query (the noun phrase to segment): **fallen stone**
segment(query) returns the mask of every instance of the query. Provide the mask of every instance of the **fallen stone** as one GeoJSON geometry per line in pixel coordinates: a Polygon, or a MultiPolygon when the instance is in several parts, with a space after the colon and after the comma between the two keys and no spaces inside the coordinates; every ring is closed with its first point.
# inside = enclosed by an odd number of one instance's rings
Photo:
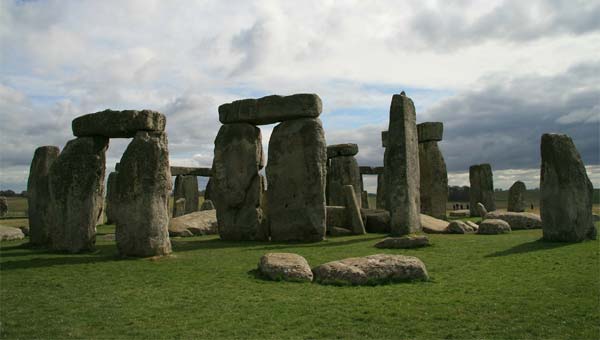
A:
{"type": "Polygon", "coordinates": [[[542,221],[540,216],[532,213],[522,212],[509,212],[493,211],[485,214],[485,219],[497,219],[502,220],[508,223],[512,230],[527,229],[537,229],[542,228],[542,221]]]}
{"type": "Polygon", "coordinates": [[[178,236],[182,237],[189,236],[218,234],[218,226],[216,210],[203,210],[205,211],[200,211],[174,218],[169,221],[169,226],[168,228],[170,236],[178,236]]]}
{"type": "Polygon", "coordinates": [[[379,209],[361,209],[361,213],[365,226],[365,230],[370,233],[390,233],[390,215],[388,211],[379,209]]]}
{"type": "Polygon", "coordinates": [[[258,267],[258,271],[267,278],[273,280],[278,281],[282,280],[286,281],[305,282],[311,282],[313,279],[313,274],[309,265],[305,258],[299,255],[291,253],[269,253],[262,256],[259,261],[258,267]]]}
{"type": "Polygon", "coordinates": [[[477,203],[477,208],[478,216],[484,217],[486,216],[488,212],[485,206],[480,202],[477,203]]]}
{"type": "Polygon", "coordinates": [[[331,145],[327,146],[327,159],[338,157],[345,156],[354,156],[358,153],[359,149],[357,144],[351,143],[346,143],[344,144],[339,144],[331,145]]]}
{"type": "Polygon", "coordinates": [[[496,210],[494,198],[493,176],[491,166],[488,164],[481,164],[477,165],[474,165],[469,168],[469,173],[470,187],[469,191],[470,201],[470,216],[480,216],[477,210],[477,203],[480,202],[483,204],[487,211],[491,211],[496,210]]]}
{"type": "Polygon", "coordinates": [[[410,256],[396,255],[378,254],[364,257],[348,258],[343,260],[326,263],[319,266],[313,269],[314,277],[315,281],[322,284],[347,285],[372,285],[397,282],[418,281],[428,280],[429,278],[426,268],[422,261],[415,257],[410,256]]]}
{"type": "Polygon", "coordinates": [[[115,195],[117,191],[116,187],[117,183],[117,177],[118,173],[116,171],[109,173],[106,183],[106,190],[105,205],[104,210],[106,218],[106,224],[116,224],[116,201],[115,195]]]}
{"type": "Polygon", "coordinates": [[[503,220],[495,219],[485,219],[480,223],[478,231],[479,234],[500,234],[507,233],[511,232],[511,228],[509,224],[503,220]]]}
{"type": "Polygon", "coordinates": [[[336,227],[345,227],[349,224],[347,219],[348,215],[346,211],[347,208],[344,206],[326,206],[326,213],[327,223],[326,221],[327,230],[331,230],[331,228],[336,227]]]}
{"type": "Polygon", "coordinates": [[[332,227],[330,231],[330,235],[334,237],[344,236],[348,236],[353,235],[353,231],[345,228],[339,227],[332,227]]]}
{"type": "Polygon", "coordinates": [[[353,233],[357,235],[361,235],[366,233],[362,218],[361,217],[360,208],[352,185],[344,185],[344,191],[346,202],[345,207],[346,205],[347,220],[351,229],[353,233]]]}
{"type": "Polygon", "coordinates": [[[25,236],[21,229],[17,228],[0,225],[0,241],[6,241],[19,240],[24,238],[25,236]]]}
{"type": "Polygon", "coordinates": [[[387,147],[388,143],[388,131],[382,131],[381,133],[382,143],[382,147],[385,148],[387,147]]]}
{"type": "Polygon", "coordinates": [[[174,176],[181,176],[179,175],[188,176],[192,176],[211,177],[212,175],[212,168],[198,167],[187,167],[175,166],[171,166],[171,175],[174,176]]]}
{"type": "Polygon", "coordinates": [[[213,210],[215,210],[215,207],[213,203],[210,199],[205,199],[202,204],[200,208],[200,211],[213,210]]]}
{"type": "Polygon", "coordinates": [[[448,226],[446,232],[446,233],[453,234],[461,234],[470,233],[476,231],[471,226],[466,223],[462,221],[451,221],[448,226]]]}
{"type": "Polygon", "coordinates": [[[420,143],[435,141],[441,141],[443,136],[443,122],[425,122],[417,125],[418,141],[420,143]]]}
{"type": "Polygon", "coordinates": [[[407,235],[400,237],[395,237],[387,238],[379,242],[375,246],[376,248],[399,249],[408,249],[429,246],[430,244],[428,237],[423,235],[407,235]]]}
{"type": "Polygon", "coordinates": [[[450,211],[448,215],[451,217],[457,218],[466,217],[470,217],[470,210],[466,209],[462,209],[464,210],[458,210],[450,211]]]}
{"type": "Polygon", "coordinates": [[[86,137],[101,136],[109,138],[131,138],[135,136],[138,131],[159,132],[163,132],[166,124],[166,119],[164,115],[158,112],[147,110],[138,111],[134,110],[117,111],[109,110],[88,114],[75,118],[72,123],[73,134],[78,137],[86,137]]]}
{"type": "Polygon", "coordinates": [[[420,220],[423,231],[426,233],[434,234],[445,233],[448,226],[449,222],[439,219],[423,214],[420,215],[420,220]]]}
{"type": "Polygon", "coordinates": [[[509,189],[508,194],[508,198],[507,211],[512,212],[524,212],[526,208],[525,198],[526,188],[524,183],[520,181],[516,181],[509,189]]]}
{"type": "Polygon", "coordinates": [[[239,100],[219,106],[219,119],[222,124],[243,123],[249,123],[255,125],[262,125],[304,118],[315,118],[319,116],[322,111],[322,102],[318,95],[314,94],[295,94],[288,96],[271,95],[257,99],[247,99],[239,100]]]}
{"type": "MultiPolygon", "coordinates": [[[[52,164],[58,157],[60,152],[58,147],[54,146],[43,146],[36,149],[31,163],[30,168],[27,186],[28,214],[30,233],[30,243],[33,245],[46,245],[49,241],[49,225],[52,218],[51,213],[49,186],[48,179],[48,175],[52,164]]],[[[0,215],[2,215],[1,210],[2,203],[0,201],[0,215]]]]}

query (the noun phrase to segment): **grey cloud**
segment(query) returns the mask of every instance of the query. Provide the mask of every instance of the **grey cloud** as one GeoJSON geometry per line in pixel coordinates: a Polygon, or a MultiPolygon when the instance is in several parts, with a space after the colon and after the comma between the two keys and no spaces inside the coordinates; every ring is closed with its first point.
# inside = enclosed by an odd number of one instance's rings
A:
{"type": "Polygon", "coordinates": [[[266,46],[269,42],[269,31],[266,27],[266,23],[264,19],[258,19],[251,27],[240,32],[231,39],[231,48],[242,55],[242,59],[230,75],[235,76],[255,69],[260,64],[263,58],[268,52],[266,46]]]}

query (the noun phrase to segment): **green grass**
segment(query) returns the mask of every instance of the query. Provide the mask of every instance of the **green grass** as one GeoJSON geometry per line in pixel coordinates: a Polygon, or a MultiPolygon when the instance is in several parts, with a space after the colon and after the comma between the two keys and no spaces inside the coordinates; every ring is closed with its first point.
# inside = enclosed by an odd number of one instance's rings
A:
{"type": "MultiPolygon", "coordinates": [[[[99,241],[97,252],[77,255],[53,254],[24,247],[22,241],[3,242],[0,246],[0,315],[2,339],[23,338],[144,338],[362,338],[534,338],[597,339],[600,335],[600,302],[599,241],[592,241],[574,244],[540,242],[541,230],[527,230],[504,235],[430,235],[432,247],[415,250],[380,250],[372,246],[385,235],[374,234],[337,238],[314,244],[238,243],[220,241],[216,236],[173,239],[174,256],[160,259],[118,259],[113,241],[99,241]],[[253,272],[260,256],[268,252],[294,252],[306,257],[312,266],[343,258],[381,253],[414,255],[423,260],[431,276],[431,282],[394,284],[371,287],[341,287],[304,283],[272,282],[258,279],[253,272]]],[[[113,232],[113,226],[99,226],[99,234],[113,232]]]]}

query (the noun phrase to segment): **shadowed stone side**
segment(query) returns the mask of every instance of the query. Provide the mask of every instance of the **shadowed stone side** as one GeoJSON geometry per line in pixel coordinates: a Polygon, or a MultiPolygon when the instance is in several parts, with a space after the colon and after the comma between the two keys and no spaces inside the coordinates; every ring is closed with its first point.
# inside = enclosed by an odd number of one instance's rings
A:
{"type": "Polygon", "coordinates": [[[115,196],[117,192],[116,185],[117,177],[118,173],[116,171],[109,173],[107,180],[106,188],[105,207],[106,224],[115,224],[116,222],[115,206],[116,202],[115,196]]]}
{"type": "Polygon", "coordinates": [[[481,216],[477,208],[477,203],[480,202],[484,205],[487,211],[492,211],[496,210],[494,198],[494,191],[492,170],[490,164],[482,164],[478,165],[472,165],[469,169],[470,189],[469,194],[470,192],[470,216],[474,217],[477,216],[481,216]]]}
{"type": "Polygon", "coordinates": [[[322,103],[320,97],[315,94],[296,94],[288,96],[271,95],[257,99],[247,99],[239,100],[219,106],[219,119],[222,124],[243,123],[249,123],[255,125],[260,125],[269,124],[302,118],[315,118],[319,116],[322,111],[322,103]]]}
{"type": "Polygon", "coordinates": [[[509,189],[508,196],[508,200],[507,211],[512,212],[524,212],[526,208],[525,197],[526,187],[524,183],[520,181],[516,181],[509,189]]]}
{"type": "Polygon", "coordinates": [[[430,141],[419,144],[420,191],[420,195],[421,213],[429,215],[438,218],[446,218],[446,209],[448,194],[448,181],[446,165],[444,159],[436,141],[430,141]]]}
{"type": "Polygon", "coordinates": [[[211,180],[211,191],[210,196],[216,206],[220,239],[233,241],[250,240],[268,240],[268,231],[264,228],[263,217],[263,211],[261,207],[261,198],[263,189],[259,169],[263,157],[263,153],[260,129],[248,123],[238,123],[222,125],[215,140],[213,167],[213,176],[211,180]]]}
{"type": "Polygon", "coordinates": [[[75,118],[72,122],[72,126],[73,134],[78,137],[89,136],[102,136],[110,138],[131,138],[135,136],[138,131],[151,131],[160,132],[164,131],[166,123],[166,119],[164,115],[158,112],[147,110],[138,111],[134,110],[117,111],[111,110],[104,111],[88,114],[75,118]]]}
{"type": "Polygon", "coordinates": [[[49,225],[50,247],[54,250],[74,253],[93,249],[95,244],[96,224],[102,212],[104,195],[105,153],[108,146],[108,139],[104,137],[81,137],[68,142],[60,155],[51,165],[48,179],[50,196],[51,212],[52,217],[49,225]]]}
{"type": "Polygon", "coordinates": [[[377,185],[376,208],[379,209],[387,210],[387,200],[385,186],[386,185],[384,175],[383,173],[377,175],[377,185]]]}
{"type": "MultiPolygon", "coordinates": [[[[198,180],[196,176],[184,175],[176,176],[173,195],[175,201],[181,198],[185,198],[185,203],[184,214],[192,213],[198,210],[199,201],[198,180]]],[[[173,217],[176,217],[175,212],[175,207],[174,205],[173,213],[173,217]]]]}
{"type": "Polygon", "coordinates": [[[596,230],[593,224],[592,213],[592,204],[593,186],[589,179],[579,153],[570,137],[563,134],[544,134],[541,139],[541,154],[540,207],[544,240],[552,241],[577,242],[587,239],[596,239],[596,230]]]}
{"type": "Polygon", "coordinates": [[[58,147],[54,146],[43,146],[36,149],[31,163],[27,187],[28,213],[30,232],[29,230],[30,243],[33,245],[45,245],[49,242],[49,237],[48,233],[51,216],[50,196],[48,179],[48,175],[52,164],[58,157],[60,152],[58,147]]]}
{"type": "Polygon", "coordinates": [[[443,122],[425,122],[417,125],[418,140],[420,144],[421,143],[436,141],[441,141],[443,136],[443,122]]]}
{"type": "Polygon", "coordinates": [[[384,157],[385,171],[385,187],[387,198],[387,206],[391,215],[391,233],[394,237],[420,231],[420,180],[419,157],[416,123],[416,114],[413,101],[404,94],[393,96],[391,104],[387,144],[384,157]]]}
{"type": "Polygon", "coordinates": [[[361,213],[357,198],[354,189],[351,185],[345,185],[343,188],[345,198],[345,202],[347,217],[347,221],[349,222],[352,232],[357,235],[361,235],[366,233],[363,221],[361,215],[361,213]]]}
{"type": "Polygon", "coordinates": [[[327,170],[327,184],[326,188],[327,192],[327,204],[333,206],[341,206],[345,205],[344,185],[352,185],[358,198],[361,197],[361,178],[358,164],[354,156],[342,156],[329,159],[329,166],[327,170]]]}
{"type": "Polygon", "coordinates": [[[327,171],[326,166],[326,145],[323,128],[320,120],[305,118],[281,123],[274,128],[269,143],[268,163],[266,169],[268,188],[267,192],[268,218],[270,227],[272,241],[304,241],[311,242],[323,240],[326,228],[325,188],[327,171]]]}
{"type": "Polygon", "coordinates": [[[166,133],[151,133],[142,131],[137,133],[134,139],[130,142],[121,159],[117,180],[117,199],[118,205],[116,231],[116,242],[119,253],[123,256],[135,256],[144,257],[166,255],[171,253],[171,244],[168,232],[169,217],[168,204],[170,193],[172,186],[169,162],[168,143],[166,133]]]}

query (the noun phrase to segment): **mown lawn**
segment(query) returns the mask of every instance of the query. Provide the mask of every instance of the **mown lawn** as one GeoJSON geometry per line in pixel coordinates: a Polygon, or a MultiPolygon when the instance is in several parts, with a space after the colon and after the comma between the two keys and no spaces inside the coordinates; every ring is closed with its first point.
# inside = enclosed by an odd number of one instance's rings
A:
{"type": "MultiPolygon", "coordinates": [[[[53,254],[26,248],[21,241],[3,242],[0,247],[0,300],[1,338],[51,338],[55,339],[74,338],[338,338],[521,338],[599,339],[600,335],[600,294],[599,241],[592,241],[575,244],[546,243],[538,241],[542,231],[535,230],[495,236],[471,235],[429,235],[434,246],[417,250],[379,250],[372,246],[385,235],[370,235],[336,238],[316,244],[223,243],[216,237],[198,237],[173,240],[174,256],[160,259],[118,259],[113,241],[99,240],[97,252],[77,255],[53,254]],[[370,287],[341,287],[302,283],[272,282],[258,279],[253,272],[260,256],[268,252],[294,252],[305,256],[312,266],[345,257],[384,253],[415,255],[424,261],[432,278],[431,282],[398,284],[370,287]]],[[[100,234],[112,232],[112,226],[99,227],[100,234]]]]}

